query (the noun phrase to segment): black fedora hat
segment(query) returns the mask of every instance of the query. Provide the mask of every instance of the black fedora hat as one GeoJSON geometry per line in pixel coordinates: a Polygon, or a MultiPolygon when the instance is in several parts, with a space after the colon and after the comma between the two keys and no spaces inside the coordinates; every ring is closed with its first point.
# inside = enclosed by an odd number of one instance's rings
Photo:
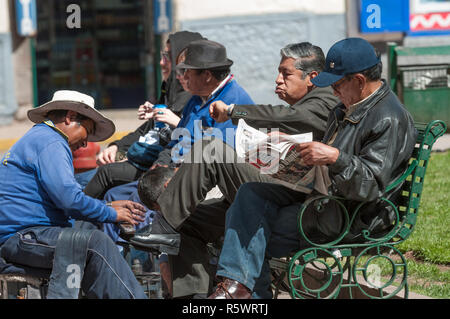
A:
{"type": "Polygon", "coordinates": [[[177,65],[177,69],[211,69],[223,67],[228,67],[232,65],[233,61],[227,58],[226,48],[219,43],[212,41],[203,39],[191,42],[185,49],[186,54],[185,57],[185,61],[177,65]]]}

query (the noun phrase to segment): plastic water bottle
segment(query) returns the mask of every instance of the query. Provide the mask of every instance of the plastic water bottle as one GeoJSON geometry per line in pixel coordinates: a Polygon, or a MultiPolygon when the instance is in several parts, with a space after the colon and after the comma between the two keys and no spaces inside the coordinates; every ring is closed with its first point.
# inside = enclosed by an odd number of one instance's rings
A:
{"type": "MultiPolygon", "coordinates": [[[[154,127],[159,130],[165,127],[166,125],[166,123],[158,121],[155,121],[154,123],[154,127]]],[[[161,104],[157,104],[152,107],[155,109],[166,109],[167,107],[167,105],[161,104]]]]}

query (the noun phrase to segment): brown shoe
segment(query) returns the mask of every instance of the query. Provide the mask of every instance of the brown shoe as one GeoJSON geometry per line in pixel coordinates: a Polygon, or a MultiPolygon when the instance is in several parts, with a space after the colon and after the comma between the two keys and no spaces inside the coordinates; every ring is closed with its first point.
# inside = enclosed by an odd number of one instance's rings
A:
{"type": "Polygon", "coordinates": [[[251,291],[246,287],[237,281],[228,278],[224,278],[225,280],[217,285],[217,289],[213,294],[208,297],[208,299],[251,299],[251,291]]]}

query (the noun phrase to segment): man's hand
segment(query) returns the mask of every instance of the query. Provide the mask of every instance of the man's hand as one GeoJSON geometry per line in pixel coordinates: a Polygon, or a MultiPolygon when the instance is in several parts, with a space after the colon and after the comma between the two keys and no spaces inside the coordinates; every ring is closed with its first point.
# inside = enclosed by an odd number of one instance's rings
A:
{"type": "Polygon", "coordinates": [[[112,145],[105,149],[97,155],[97,163],[99,166],[115,162],[115,159],[118,149],[117,145],[112,145]]]}
{"type": "Polygon", "coordinates": [[[319,142],[311,142],[307,143],[304,143],[296,145],[296,149],[300,152],[301,157],[306,165],[324,165],[333,164],[337,161],[339,154],[339,149],[330,146],[319,142]]]}
{"type": "Polygon", "coordinates": [[[158,164],[160,163],[156,163],[152,165],[149,169],[149,170],[153,170],[158,167],[168,167],[168,165],[158,164]]]}
{"type": "Polygon", "coordinates": [[[154,114],[153,116],[154,120],[162,122],[167,124],[172,127],[177,127],[177,126],[181,119],[174,113],[169,109],[156,109],[154,110],[154,114]]]}
{"type": "Polygon", "coordinates": [[[210,116],[217,122],[221,123],[226,121],[229,119],[228,114],[228,109],[230,106],[221,101],[216,101],[211,103],[209,108],[210,116]]]}
{"type": "Polygon", "coordinates": [[[138,110],[138,119],[141,120],[147,120],[153,117],[154,113],[153,107],[154,105],[147,101],[142,106],[141,104],[138,110]]]}
{"type": "Polygon", "coordinates": [[[142,205],[138,203],[132,201],[126,200],[115,201],[111,202],[111,206],[115,209],[117,213],[117,217],[116,222],[123,223],[128,223],[134,225],[136,225],[145,220],[146,208],[142,205]]]}

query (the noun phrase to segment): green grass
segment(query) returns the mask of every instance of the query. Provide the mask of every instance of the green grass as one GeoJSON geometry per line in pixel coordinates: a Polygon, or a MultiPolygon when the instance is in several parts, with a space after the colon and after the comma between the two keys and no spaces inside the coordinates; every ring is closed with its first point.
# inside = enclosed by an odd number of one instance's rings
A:
{"type": "Polygon", "coordinates": [[[425,176],[424,187],[419,211],[419,215],[415,229],[411,236],[404,242],[398,245],[398,249],[404,253],[411,252],[414,257],[408,259],[408,275],[411,291],[426,295],[435,298],[450,298],[450,181],[450,152],[443,153],[433,153],[425,176]]]}
{"type": "MultiPolygon", "coordinates": [[[[426,296],[434,298],[450,298],[450,272],[447,267],[426,262],[419,262],[415,260],[407,259],[408,281],[410,291],[426,296]]],[[[391,278],[393,269],[390,263],[386,261],[386,259],[379,258],[370,263],[371,264],[378,265],[380,269],[381,280],[384,284],[391,278]]],[[[396,274],[395,281],[392,285],[397,287],[402,279],[403,279],[404,269],[399,267],[396,274]]],[[[358,266],[362,265],[368,261],[368,257],[363,256],[358,266]]],[[[399,259],[397,263],[401,263],[399,259]]]]}
{"type": "Polygon", "coordinates": [[[427,169],[419,212],[418,220],[415,229],[410,238],[403,243],[399,245],[399,249],[405,252],[409,251],[413,251],[415,257],[428,262],[450,265],[450,236],[449,232],[450,226],[450,152],[444,153],[433,153],[427,169]]]}

